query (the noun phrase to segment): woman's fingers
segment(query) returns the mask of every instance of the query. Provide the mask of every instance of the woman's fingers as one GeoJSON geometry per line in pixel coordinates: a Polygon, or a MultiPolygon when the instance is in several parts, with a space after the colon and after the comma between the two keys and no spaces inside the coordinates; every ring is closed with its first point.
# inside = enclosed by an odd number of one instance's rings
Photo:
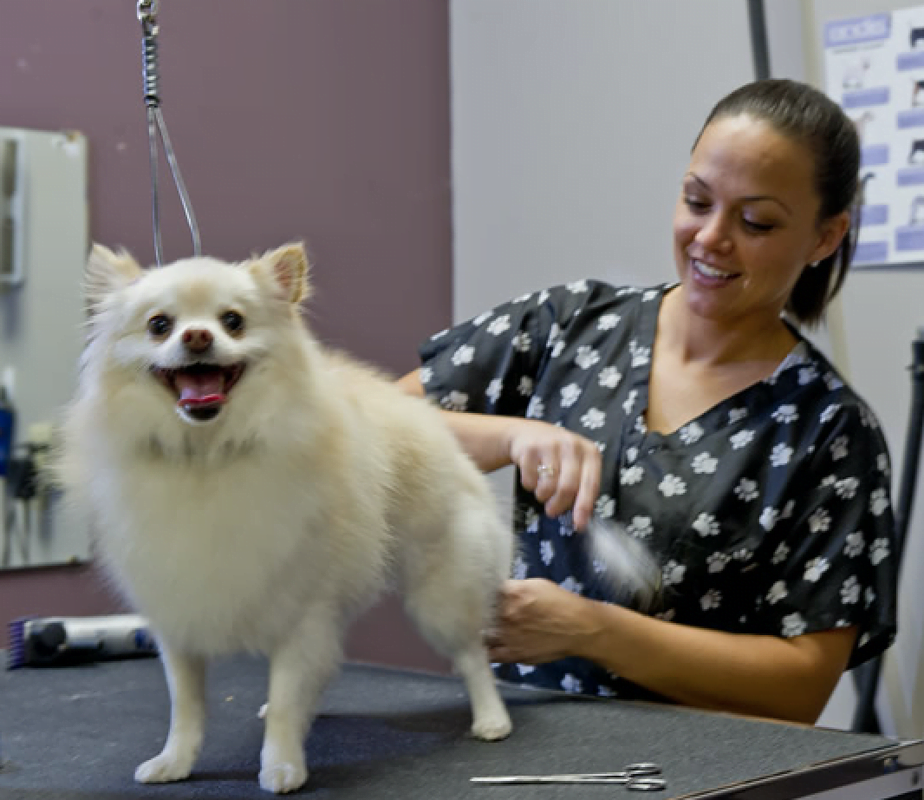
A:
{"type": "Polygon", "coordinates": [[[550,484],[548,497],[540,497],[537,491],[537,499],[544,503],[546,512],[549,516],[557,516],[571,509],[577,496],[584,465],[583,460],[580,456],[572,455],[562,460],[561,468],[556,473],[553,479],[546,481],[550,484]]]}
{"type": "Polygon", "coordinates": [[[590,520],[599,491],[602,462],[599,451],[593,443],[576,436],[568,443],[571,451],[561,457],[554,491],[547,499],[537,496],[540,501],[545,503],[546,513],[550,516],[557,516],[571,510],[575,529],[583,529],[590,520]]]}
{"type": "Polygon", "coordinates": [[[582,530],[586,528],[594,512],[597,499],[599,495],[601,484],[602,458],[595,446],[593,457],[588,459],[582,471],[578,489],[573,506],[573,519],[575,529],[582,530]]]}
{"type": "Polygon", "coordinates": [[[539,466],[545,463],[542,461],[543,455],[541,446],[526,446],[519,458],[513,457],[511,459],[518,468],[520,473],[521,483],[528,491],[535,492],[540,482],[540,473],[539,466]]]}
{"type": "Polygon", "coordinates": [[[580,529],[586,526],[591,516],[600,486],[601,457],[596,445],[588,439],[549,424],[530,420],[521,430],[511,449],[511,460],[518,466],[523,487],[534,494],[549,516],[558,516],[570,510],[573,514],[575,527],[580,529]]]}
{"type": "Polygon", "coordinates": [[[552,457],[548,457],[537,465],[536,470],[537,479],[534,493],[538,500],[544,504],[551,500],[557,494],[560,483],[560,469],[556,462],[552,460],[552,457]]]}

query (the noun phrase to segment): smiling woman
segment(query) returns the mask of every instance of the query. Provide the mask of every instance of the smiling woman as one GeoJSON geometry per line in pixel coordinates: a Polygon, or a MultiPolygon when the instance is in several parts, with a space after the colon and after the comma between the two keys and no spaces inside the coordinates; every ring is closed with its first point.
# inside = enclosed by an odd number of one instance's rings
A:
{"type": "MultiPolygon", "coordinates": [[[[856,128],[836,104],[819,91],[786,81],[766,81],[742,87],[718,102],[708,117],[694,148],[691,172],[698,152],[705,158],[715,148],[701,147],[703,137],[728,136],[728,159],[745,154],[744,173],[770,194],[765,198],[784,212],[786,233],[805,235],[801,252],[796,241],[789,243],[796,262],[792,267],[798,277],[788,292],[786,309],[800,322],[812,324],[822,320],[826,306],[842,286],[854,252],[857,230],[851,223],[859,189],[860,147],[856,128]]],[[[761,223],[759,219],[747,218],[745,224],[754,234],[769,233],[778,225],[761,223]]]]}
{"type": "Polygon", "coordinates": [[[518,473],[516,521],[522,545],[515,579],[507,583],[490,643],[502,678],[592,694],[651,697],[704,707],[814,722],[844,669],[872,658],[891,643],[895,630],[895,571],[888,452],[873,412],[797,328],[818,321],[842,282],[854,250],[851,223],[860,152],[855,129],[836,104],[812,87],[791,81],[769,80],[744,85],[717,104],[696,138],[674,216],[674,252],[679,283],[639,289],[583,280],[523,296],[431,338],[421,348],[423,367],[401,379],[402,386],[454,410],[444,415],[472,456],[486,471],[513,463],[518,473]],[[584,556],[580,533],[593,514],[616,519],[648,547],[661,566],[664,601],[654,612],[613,602],[584,556]]]}
{"type": "MultiPolygon", "coordinates": [[[[747,334],[746,328],[786,330],[779,317],[806,265],[832,253],[841,240],[850,220],[846,211],[818,225],[819,198],[813,187],[813,161],[807,148],[776,131],[771,125],[742,115],[715,120],[704,131],[694,150],[675,213],[674,228],[677,266],[693,313],[747,334]]],[[[790,334],[781,343],[783,356],[794,343],[790,334]]]]}

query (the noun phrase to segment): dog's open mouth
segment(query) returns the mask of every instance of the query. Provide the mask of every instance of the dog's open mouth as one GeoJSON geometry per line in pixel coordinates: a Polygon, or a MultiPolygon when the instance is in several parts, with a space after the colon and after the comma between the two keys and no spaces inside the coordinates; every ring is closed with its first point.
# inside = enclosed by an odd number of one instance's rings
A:
{"type": "Polygon", "coordinates": [[[244,372],[244,363],[239,363],[227,366],[202,363],[198,363],[186,367],[175,369],[155,368],[152,373],[176,396],[179,409],[194,420],[204,422],[215,418],[228,398],[229,393],[244,372]]]}

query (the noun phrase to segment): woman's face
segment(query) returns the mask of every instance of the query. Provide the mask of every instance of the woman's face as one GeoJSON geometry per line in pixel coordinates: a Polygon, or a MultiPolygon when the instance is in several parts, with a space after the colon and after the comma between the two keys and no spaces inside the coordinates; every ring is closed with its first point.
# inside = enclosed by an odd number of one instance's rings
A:
{"type": "Polygon", "coordinates": [[[809,149],[746,114],[714,120],[703,132],[693,152],[674,215],[675,261],[689,307],[696,314],[728,324],[763,316],[769,322],[778,318],[799,276],[807,264],[834,253],[847,227],[848,214],[818,223],[820,200],[814,185],[814,163],[809,149]]]}

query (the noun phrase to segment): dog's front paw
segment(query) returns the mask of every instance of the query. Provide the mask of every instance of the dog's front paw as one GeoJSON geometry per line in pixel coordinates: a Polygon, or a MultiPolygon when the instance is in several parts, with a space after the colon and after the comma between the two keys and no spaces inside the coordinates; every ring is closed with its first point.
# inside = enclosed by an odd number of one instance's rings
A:
{"type": "Polygon", "coordinates": [[[308,771],[305,763],[284,763],[267,764],[260,770],[259,779],[261,788],[267,791],[279,794],[295,791],[302,787],[307,780],[308,771]]]}
{"type": "Polygon", "coordinates": [[[135,780],[142,783],[163,783],[182,780],[190,776],[192,768],[192,759],[179,757],[178,755],[165,752],[139,765],[135,772],[135,780]]]}
{"type": "Polygon", "coordinates": [[[485,715],[474,721],[470,732],[473,737],[483,741],[497,741],[506,738],[512,732],[512,724],[510,719],[506,712],[501,713],[485,715]]]}

